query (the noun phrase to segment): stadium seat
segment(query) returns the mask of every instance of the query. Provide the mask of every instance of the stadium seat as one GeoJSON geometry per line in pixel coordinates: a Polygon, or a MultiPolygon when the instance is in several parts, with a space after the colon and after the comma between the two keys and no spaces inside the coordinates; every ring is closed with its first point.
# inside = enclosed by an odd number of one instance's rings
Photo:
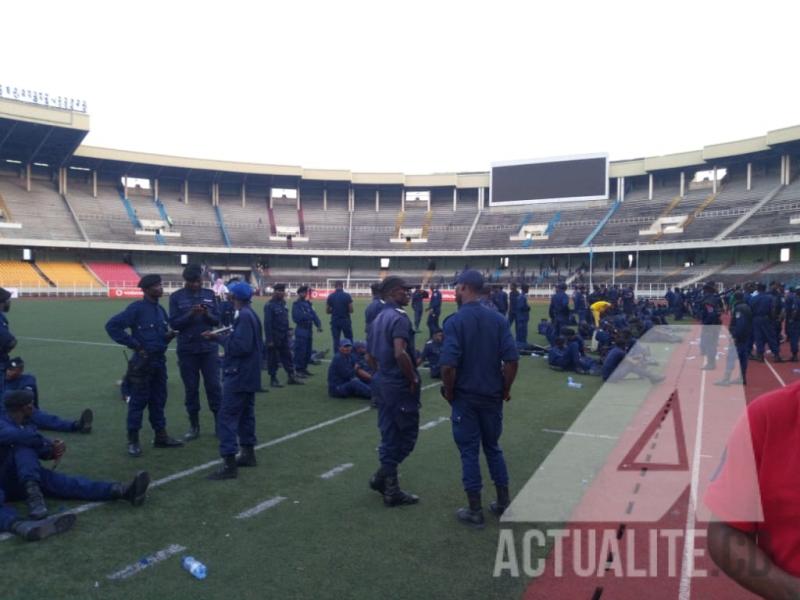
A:
{"type": "Polygon", "coordinates": [[[59,287],[98,287],[102,285],[100,281],[91,274],[82,264],[75,262],[65,262],[55,261],[53,262],[37,262],[37,265],[45,275],[49,279],[59,287]]]}
{"type": "Polygon", "coordinates": [[[44,280],[30,263],[21,261],[0,261],[0,286],[16,288],[21,287],[49,287],[49,284],[44,280]]]}
{"type": "Polygon", "coordinates": [[[97,279],[109,287],[127,287],[134,286],[138,283],[140,276],[133,267],[125,263],[103,262],[93,262],[86,262],[86,267],[92,272],[97,279]]]}

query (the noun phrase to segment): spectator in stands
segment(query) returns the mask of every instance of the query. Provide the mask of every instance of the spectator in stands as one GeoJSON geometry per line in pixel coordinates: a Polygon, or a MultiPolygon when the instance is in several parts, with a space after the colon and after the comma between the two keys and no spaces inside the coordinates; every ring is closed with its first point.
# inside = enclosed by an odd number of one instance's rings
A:
{"type": "Polygon", "coordinates": [[[339,338],[343,335],[348,339],[353,339],[351,316],[353,309],[353,301],[351,296],[343,290],[343,282],[337,281],[335,284],[335,291],[329,295],[326,301],[326,313],[331,315],[330,325],[333,341],[333,352],[335,353],[338,349],[339,338]]]}
{"type": "Polygon", "coordinates": [[[328,393],[330,397],[337,398],[359,397],[370,399],[372,394],[370,386],[359,378],[356,373],[356,363],[352,355],[353,343],[348,338],[343,338],[339,345],[338,351],[331,362],[328,372],[328,393]]]}
{"type": "Polygon", "coordinates": [[[178,334],[177,350],[179,368],[185,391],[185,405],[189,421],[189,430],[184,436],[185,442],[197,439],[200,433],[200,423],[199,418],[200,408],[199,391],[201,373],[209,409],[216,420],[222,395],[217,344],[203,337],[203,333],[211,330],[220,324],[218,305],[213,290],[203,287],[201,265],[187,265],[183,272],[184,287],[170,295],[169,303],[170,325],[178,334]]]}
{"type": "Polygon", "coordinates": [[[142,277],[137,286],[143,290],[144,298],[129,304],[125,310],[109,319],[105,327],[108,334],[114,341],[133,350],[134,354],[129,362],[127,376],[130,385],[131,397],[128,406],[127,426],[128,436],[128,454],[132,457],[140,457],[142,452],[139,437],[144,410],[148,408],[150,424],[155,432],[154,448],[173,448],[183,446],[182,442],[169,436],[166,429],[166,419],[164,411],[167,399],[167,370],[165,354],[168,345],[176,333],[169,328],[167,313],[159,303],[163,290],[160,275],[150,274],[142,277]]]}
{"type": "MultiPolygon", "coordinates": [[[[79,418],[73,421],[68,421],[39,409],[39,402],[37,381],[34,375],[24,372],[24,360],[20,357],[15,357],[10,361],[5,373],[5,393],[21,390],[26,390],[33,394],[34,409],[31,418],[31,423],[39,429],[63,432],[76,432],[86,434],[91,433],[93,420],[93,411],[87,408],[83,410],[79,418]]],[[[3,413],[3,406],[0,402],[0,417],[3,413]]]]}
{"type": "Polygon", "coordinates": [[[321,322],[311,303],[307,298],[309,290],[308,286],[302,285],[297,290],[297,297],[292,306],[292,319],[295,324],[294,347],[294,363],[297,375],[307,377],[312,375],[308,370],[308,365],[311,359],[313,343],[313,327],[317,327],[317,332],[322,333],[321,322]]]}

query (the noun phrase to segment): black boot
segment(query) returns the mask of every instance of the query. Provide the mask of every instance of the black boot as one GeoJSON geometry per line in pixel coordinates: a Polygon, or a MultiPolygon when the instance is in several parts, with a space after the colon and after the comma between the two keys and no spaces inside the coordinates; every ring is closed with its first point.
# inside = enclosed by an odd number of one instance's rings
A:
{"type": "Polygon", "coordinates": [[[238,473],[236,457],[235,455],[228,455],[223,458],[223,464],[220,469],[207,476],[207,479],[212,480],[224,480],[237,478],[238,473]]]}
{"type": "Polygon", "coordinates": [[[304,377],[305,378],[312,377],[313,373],[310,372],[306,369],[301,369],[296,371],[296,376],[304,377]]]}
{"type": "Polygon", "coordinates": [[[236,465],[239,467],[253,467],[257,466],[256,456],[255,455],[253,446],[246,446],[242,445],[240,453],[236,456],[236,465]]]}
{"type": "Polygon", "coordinates": [[[383,495],[385,491],[385,484],[386,476],[384,472],[382,467],[369,479],[369,487],[380,494],[383,495]]]}
{"type": "Polygon", "coordinates": [[[51,536],[66,532],[73,526],[76,520],[75,514],[69,513],[65,513],[52,516],[39,520],[18,520],[13,522],[10,527],[10,531],[28,541],[39,541],[51,536]]]}
{"type": "Polygon", "coordinates": [[[200,433],[199,420],[199,413],[191,413],[189,415],[190,427],[186,434],[185,433],[183,437],[184,441],[190,441],[194,440],[198,438],[200,433]]]}
{"type": "Polygon", "coordinates": [[[90,409],[85,409],[81,414],[78,420],[73,423],[73,431],[83,434],[87,434],[91,433],[92,429],[93,417],[93,411],[90,409]]]}
{"type": "Polygon", "coordinates": [[[150,475],[145,471],[141,471],[136,474],[131,482],[127,484],[119,483],[114,483],[111,492],[112,499],[116,500],[121,499],[127,500],[134,506],[140,506],[144,503],[146,496],[146,492],[150,483],[150,475]]]}
{"type": "Polygon", "coordinates": [[[485,523],[484,517],[481,504],[481,497],[480,493],[467,493],[469,505],[468,507],[459,508],[456,513],[457,519],[462,523],[471,527],[478,528],[483,528],[485,523]]]}
{"type": "Polygon", "coordinates": [[[128,431],[128,444],[127,451],[129,456],[134,457],[141,457],[142,451],[139,440],[139,435],[138,431],[128,431]]]}
{"type": "Polygon", "coordinates": [[[280,388],[284,387],[279,381],[276,376],[272,376],[270,380],[270,386],[274,388],[280,388]]]}
{"type": "Polygon", "coordinates": [[[179,440],[170,437],[165,429],[157,431],[153,442],[153,446],[157,448],[172,448],[181,447],[185,444],[179,440]]]}
{"type": "Polygon", "coordinates": [[[489,508],[490,512],[497,516],[501,516],[506,510],[510,503],[509,491],[508,486],[496,486],[497,497],[496,501],[491,502],[489,508]]]}
{"type": "Polygon", "coordinates": [[[26,481],[24,486],[26,497],[26,501],[29,511],[29,518],[33,520],[40,520],[47,516],[48,510],[44,498],[44,496],[37,481],[26,481]]]}
{"type": "Polygon", "coordinates": [[[419,497],[413,494],[408,493],[400,489],[397,475],[392,476],[386,476],[384,482],[384,490],[383,494],[384,504],[389,507],[415,504],[419,502],[419,497]]]}
{"type": "Polygon", "coordinates": [[[294,372],[290,373],[289,372],[288,381],[288,385],[304,385],[303,381],[297,378],[294,372]]]}

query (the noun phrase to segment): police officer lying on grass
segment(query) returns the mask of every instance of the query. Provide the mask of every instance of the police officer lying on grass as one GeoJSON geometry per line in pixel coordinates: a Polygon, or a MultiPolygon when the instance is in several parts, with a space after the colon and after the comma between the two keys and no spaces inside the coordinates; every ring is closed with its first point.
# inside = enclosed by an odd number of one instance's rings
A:
{"type": "Polygon", "coordinates": [[[497,498],[489,507],[493,514],[500,516],[509,504],[509,476],[499,440],[502,431],[503,403],[511,400],[510,392],[517,373],[519,354],[506,319],[496,310],[488,309],[479,303],[480,294],[484,284],[484,277],[476,270],[467,270],[462,272],[455,283],[458,311],[445,321],[444,344],[440,358],[442,381],[442,393],[452,408],[451,418],[453,437],[461,455],[462,469],[462,483],[468,499],[468,506],[457,511],[456,516],[459,521],[472,527],[483,527],[484,523],[481,500],[482,483],[479,458],[482,443],[492,480],[496,486],[497,498]]]}
{"type": "MultiPolygon", "coordinates": [[[[31,419],[38,429],[65,432],[76,432],[84,434],[91,434],[93,419],[93,411],[89,409],[83,410],[79,418],[74,421],[69,421],[39,409],[37,380],[33,374],[24,373],[24,360],[20,357],[14,357],[10,362],[5,374],[5,391],[29,390],[33,395],[34,409],[31,419]]],[[[4,410],[0,402],[0,416],[4,410]]]]}
{"type": "Polygon", "coordinates": [[[75,514],[61,514],[48,518],[48,511],[44,498],[50,496],[65,499],[77,499],[95,501],[126,499],[135,507],[143,504],[150,481],[148,473],[142,470],[127,484],[89,480],[83,477],[66,475],[43,467],[39,460],[55,460],[57,464],[67,450],[62,440],[50,440],[39,434],[31,419],[35,410],[32,392],[25,390],[7,392],[4,397],[5,415],[0,418],[0,530],[12,532],[29,541],[36,541],[67,530],[75,523],[75,514]],[[26,499],[29,511],[28,520],[20,520],[14,509],[4,504],[6,500],[26,499]]]}

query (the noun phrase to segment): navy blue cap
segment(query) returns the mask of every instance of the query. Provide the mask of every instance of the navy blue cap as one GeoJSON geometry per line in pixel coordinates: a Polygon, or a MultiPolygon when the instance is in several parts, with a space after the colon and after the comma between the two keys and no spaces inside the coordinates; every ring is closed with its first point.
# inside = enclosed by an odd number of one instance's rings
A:
{"type": "Polygon", "coordinates": [[[350,339],[346,338],[342,338],[339,343],[340,348],[341,347],[352,347],[353,345],[352,341],[350,339]]]}
{"type": "Polygon", "coordinates": [[[482,274],[476,270],[472,269],[468,269],[461,272],[452,285],[465,285],[476,290],[482,289],[484,285],[484,278],[482,274]]]}
{"type": "Polygon", "coordinates": [[[229,293],[232,297],[241,301],[249,301],[252,297],[253,292],[252,287],[248,284],[244,282],[237,282],[229,287],[229,293]]]}

